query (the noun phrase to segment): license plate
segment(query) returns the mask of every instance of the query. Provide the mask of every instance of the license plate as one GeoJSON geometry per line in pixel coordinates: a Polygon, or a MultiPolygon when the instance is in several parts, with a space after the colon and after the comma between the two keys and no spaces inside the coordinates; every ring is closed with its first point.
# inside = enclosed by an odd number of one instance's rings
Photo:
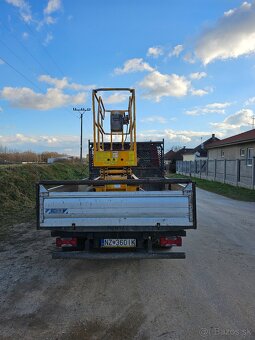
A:
{"type": "Polygon", "coordinates": [[[136,239],[101,239],[101,247],[104,248],[127,248],[136,247],[136,239]]]}

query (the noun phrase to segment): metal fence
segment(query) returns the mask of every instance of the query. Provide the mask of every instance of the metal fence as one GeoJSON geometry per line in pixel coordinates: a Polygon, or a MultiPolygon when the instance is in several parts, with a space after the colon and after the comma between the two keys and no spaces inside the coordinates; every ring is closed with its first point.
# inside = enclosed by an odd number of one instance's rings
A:
{"type": "Polygon", "coordinates": [[[243,187],[253,189],[255,189],[255,156],[249,164],[246,159],[228,160],[206,160],[184,161],[176,161],[176,173],[210,180],[215,181],[226,183],[231,185],[243,187]]]}

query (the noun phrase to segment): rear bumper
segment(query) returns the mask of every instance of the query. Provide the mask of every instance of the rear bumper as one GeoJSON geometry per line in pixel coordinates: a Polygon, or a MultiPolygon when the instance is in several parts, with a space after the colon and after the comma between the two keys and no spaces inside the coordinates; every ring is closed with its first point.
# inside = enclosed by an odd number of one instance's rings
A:
{"type": "Polygon", "coordinates": [[[101,260],[105,260],[128,259],[185,259],[185,254],[186,253],[182,252],[160,251],[156,252],[141,251],[137,252],[123,252],[125,253],[117,252],[112,253],[106,252],[108,253],[98,252],[76,251],[63,252],[61,251],[56,251],[52,253],[52,259],[82,259],[101,260]]]}

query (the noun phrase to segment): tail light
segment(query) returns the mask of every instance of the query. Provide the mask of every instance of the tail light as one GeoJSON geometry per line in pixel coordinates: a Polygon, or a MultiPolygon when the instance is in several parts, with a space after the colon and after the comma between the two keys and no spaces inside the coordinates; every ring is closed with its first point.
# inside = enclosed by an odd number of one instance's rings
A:
{"type": "Polygon", "coordinates": [[[160,246],[163,247],[169,247],[174,245],[177,246],[182,246],[182,238],[179,236],[172,238],[168,237],[160,237],[160,246]]]}
{"type": "Polygon", "coordinates": [[[63,238],[63,239],[59,237],[57,238],[56,239],[56,245],[57,247],[68,246],[73,247],[77,247],[77,238],[63,238]]]}

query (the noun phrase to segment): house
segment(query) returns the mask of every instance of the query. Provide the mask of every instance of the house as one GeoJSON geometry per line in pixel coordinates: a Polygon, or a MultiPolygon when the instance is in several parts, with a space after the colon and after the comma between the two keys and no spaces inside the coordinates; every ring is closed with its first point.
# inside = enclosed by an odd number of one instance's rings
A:
{"type": "Polygon", "coordinates": [[[211,134],[213,135],[208,139],[190,151],[183,154],[183,161],[205,160],[207,159],[207,150],[208,146],[217,141],[219,141],[219,140],[216,136],[215,138],[215,134],[211,134]]]}
{"type": "Polygon", "coordinates": [[[181,160],[183,160],[183,155],[192,151],[193,149],[186,148],[185,145],[184,147],[176,151],[172,150],[168,151],[164,156],[165,168],[170,171],[173,172],[175,172],[176,166],[176,161],[181,160]]]}
{"type": "Polygon", "coordinates": [[[198,159],[203,160],[203,159],[207,159],[207,147],[212,143],[220,140],[214,135],[216,134],[212,134],[212,137],[211,137],[204,142],[198,145],[197,147],[193,148],[186,148],[185,146],[179,150],[175,151],[171,150],[164,155],[166,169],[171,171],[175,171],[176,163],[176,161],[193,161],[198,159]]]}
{"type": "Polygon", "coordinates": [[[238,159],[246,163],[247,166],[251,166],[253,157],[255,157],[255,129],[254,129],[220,140],[214,142],[208,146],[208,160],[236,160],[238,159]]]}

